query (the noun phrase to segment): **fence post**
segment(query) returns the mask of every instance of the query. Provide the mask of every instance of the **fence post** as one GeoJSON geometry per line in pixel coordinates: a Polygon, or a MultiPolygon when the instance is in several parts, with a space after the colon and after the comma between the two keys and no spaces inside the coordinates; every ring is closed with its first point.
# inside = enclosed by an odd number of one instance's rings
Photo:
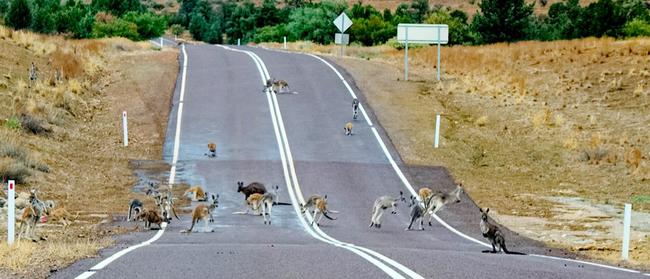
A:
{"type": "Polygon", "coordinates": [[[127,116],[127,112],[125,111],[124,110],[122,116],[123,134],[123,143],[125,147],[128,146],[128,131],[127,116]]]}
{"type": "Polygon", "coordinates": [[[7,215],[8,213],[7,220],[7,237],[8,245],[12,245],[14,243],[15,231],[15,180],[8,180],[8,187],[7,200],[8,206],[7,215]]]}

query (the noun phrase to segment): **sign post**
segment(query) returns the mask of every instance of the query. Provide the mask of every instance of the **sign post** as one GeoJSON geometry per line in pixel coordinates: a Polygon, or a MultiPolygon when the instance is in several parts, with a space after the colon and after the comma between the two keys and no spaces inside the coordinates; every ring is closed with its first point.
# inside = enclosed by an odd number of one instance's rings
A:
{"type": "Polygon", "coordinates": [[[125,147],[128,146],[128,131],[127,116],[127,112],[125,111],[124,110],[122,115],[123,133],[123,144],[125,147]]]}
{"type": "Polygon", "coordinates": [[[444,24],[409,24],[399,23],[397,31],[397,41],[405,44],[405,56],[404,60],[405,64],[405,80],[408,80],[408,43],[416,43],[431,44],[436,43],[438,48],[437,52],[437,80],[440,81],[440,76],[441,44],[447,44],[449,33],[448,25],[444,24]]]}
{"type": "Polygon", "coordinates": [[[333,22],[334,24],[341,33],[336,33],[335,36],[335,43],[341,45],[340,56],[344,55],[343,54],[343,50],[345,44],[346,46],[349,42],[349,35],[344,33],[352,24],[352,20],[344,13],[346,12],[342,12],[333,22]]]}
{"type": "Polygon", "coordinates": [[[7,222],[7,237],[8,245],[12,245],[14,241],[15,231],[15,180],[8,180],[8,191],[7,196],[8,208],[7,213],[8,211],[7,222]]]}
{"type": "Polygon", "coordinates": [[[286,36],[283,37],[284,43],[284,49],[287,49],[287,41],[286,36]]]}

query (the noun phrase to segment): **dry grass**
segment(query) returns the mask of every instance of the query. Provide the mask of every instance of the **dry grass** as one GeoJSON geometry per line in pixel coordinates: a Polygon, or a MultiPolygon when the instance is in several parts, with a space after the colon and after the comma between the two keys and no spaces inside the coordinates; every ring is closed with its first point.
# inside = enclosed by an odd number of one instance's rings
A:
{"type": "MultiPolygon", "coordinates": [[[[0,69],[4,74],[0,79],[0,119],[4,120],[0,128],[0,142],[8,142],[18,150],[24,150],[25,156],[7,156],[6,152],[0,154],[0,171],[26,170],[30,173],[17,186],[18,191],[34,188],[38,189],[42,199],[51,199],[66,209],[76,219],[66,230],[49,223],[38,233],[47,237],[48,241],[35,244],[21,243],[18,249],[11,252],[13,260],[0,260],[0,272],[9,271],[20,277],[45,277],[53,269],[59,268],[81,258],[93,255],[100,248],[109,244],[107,237],[117,231],[112,227],[97,224],[110,224],[117,216],[122,215],[130,199],[137,196],[132,189],[137,180],[128,162],[132,160],[158,160],[161,156],[169,106],[178,68],[177,54],[176,50],[151,51],[149,45],[121,39],[87,40],[69,40],[14,31],[0,26],[0,69]],[[130,118],[130,143],[128,149],[122,147],[119,119],[122,110],[128,110],[130,118]],[[28,81],[28,68],[33,61],[39,69],[39,79],[31,85],[28,81]],[[9,128],[8,119],[22,119],[22,129],[9,128]],[[24,129],[42,127],[47,133],[31,133],[24,129]],[[56,69],[62,70],[62,80],[54,80],[56,69]],[[32,254],[37,246],[46,252],[36,256],[32,254]]],[[[7,256],[7,249],[0,248],[0,258],[7,256]]],[[[0,232],[0,239],[6,239],[6,232],[0,232]]]]}
{"type": "Polygon", "coordinates": [[[9,246],[5,243],[0,243],[0,261],[3,267],[15,275],[23,274],[35,271],[32,276],[43,277],[49,275],[49,270],[54,269],[79,259],[80,255],[91,255],[96,254],[98,250],[106,247],[112,244],[111,240],[104,238],[99,240],[88,240],[63,242],[55,241],[39,243],[27,242],[17,242],[14,246],[9,246]]]}
{"type": "MultiPolygon", "coordinates": [[[[443,82],[435,82],[436,47],[421,48],[410,51],[410,82],[403,82],[403,53],[383,46],[367,48],[348,47],[346,53],[355,58],[337,59],[356,79],[406,164],[445,165],[457,178],[465,180],[467,191],[479,205],[495,209],[500,216],[515,216],[504,220],[506,225],[516,227],[521,218],[542,217],[552,223],[557,214],[548,207],[556,206],[540,197],[549,196],[578,196],[596,204],[609,204],[619,207],[625,202],[631,202],[635,211],[650,212],[650,203],[633,197],[648,194],[650,177],[650,129],[650,89],[650,40],[642,38],[622,41],[589,38],[580,40],[547,42],[526,42],[475,47],[456,46],[442,48],[443,82]],[[431,149],[434,134],[433,117],[440,112],[443,116],[441,149],[431,149]],[[637,148],[643,157],[636,164],[630,159],[637,148]]],[[[293,43],[290,49],[338,55],[338,46],[317,46],[304,43],[293,43]]],[[[616,252],[607,250],[586,254],[611,259],[616,252]]],[[[643,263],[648,253],[634,253],[632,263],[643,263]]],[[[573,248],[575,244],[559,238],[556,245],[573,248]]],[[[638,251],[650,251],[650,243],[640,242],[638,251]]]]}

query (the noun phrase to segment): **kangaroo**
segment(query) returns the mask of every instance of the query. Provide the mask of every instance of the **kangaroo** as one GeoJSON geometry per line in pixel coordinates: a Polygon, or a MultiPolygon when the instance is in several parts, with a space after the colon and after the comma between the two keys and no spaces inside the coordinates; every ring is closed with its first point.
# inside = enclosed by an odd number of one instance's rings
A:
{"type": "Polygon", "coordinates": [[[183,196],[188,197],[190,197],[192,201],[206,201],[207,197],[206,193],[201,186],[197,185],[188,189],[184,192],[183,196]]]}
{"type": "Polygon", "coordinates": [[[214,204],[207,205],[205,204],[198,204],[194,209],[192,213],[192,220],[191,227],[187,230],[180,231],[183,233],[191,234],[192,230],[196,223],[201,220],[204,221],[205,229],[206,232],[214,232],[214,229],[209,229],[208,225],[209,219],[214,208],[214,204]]]}
{"type": "Polygon", "coordinates": [[[327,195],[323,196],[317,195],[311,195],[307,200],[305,204],[300,204],[301,212],[304,215],[308,208],[313,208],[312,212],[313,218],[311,223],[312,227],[315,221],[318,227],[320,222],[323,216],[331,220],[337,220],[331,217],[326,213],[336,213],[333,211],[329,211],[327,208],[327,195]],[[320,212],[320,215],[317,219],[317,217],[320,212]]]}
{"type": "Polygon", "coordinates": [[[244,214],[247,214],[249,208],[253,210],[253,214],[256,215],[260,215],[260,210],[262,202],[263,196],[265,195],[257,193],[253,193],[248,197],[247,202],[249,206],[244,214]]]}
{"type": "Polygon", "coordinates": [[[354,98],[352,103],[353,115],[353,119],[356,120],[358,116],[359,102],[357,98],[354,98]]]}
{"type": "Polygon", "coordinates": [[[30,87],[35,83],[38,77],[38,67],[34,64],[36,63],[32,62],[29,69],[29,75],[30,87]]]}
{"type": "Polygon", "coordinates": [[[262,213],[264,220],[264,224],[271,224],[271,220],[272,216],[271,212],[272,210],[272,206],[277,203],[278,198],[277,193],[279,189],[277,185],[273,188],[273,192],[268,192],[264,194],[261,201],[261,205],[262,213]],[[268,216],[268,222],[267,219],[267,214],[268,216]]]}
{"type": "Polygon", "coordinates": [[[214,220],[212,213],[213,209],[218,207],[218,201],[219,195],[217,194],[213,194],[211,192],[210,196],[211,198],[211,203],[209,207],[210,211],[209,222],[213,224],[214,220]]]}
{"type": "Polygon", "coordinates": [[[404,192],[400,191],[399,197],[395,198],[391,196],[382,196],[375,200],[372,211],[371,222],[369,227],[381,228],[381,218],[384,213],[384,211],[390,207],[392,208],[391,214],[397,214],[396,208],[398,201],[404,201],[405,203],[405,198],[403,197],[403,193],[404,192]]]}
{"type": "MultiPolygon", "coordinates": [[[[173,194],[171,191],[167,191],[167,192],[166,196],[162,197],[161,203],[160,205],[163,217],[165,221],[169,223],[170,222],[172,218],[171,219],[172,213],[177,220],[181,220],[180,219],[176,213],[173,204],[173,194]]],[[[205,192],[206,198],[207,200],[207,192],[205,192]]]]}
{"type": "Polygon", "coordinates": [[[424,216],[426,212],[427,201],[424,202],[424,206],[418,201],[416,197],[412,196],[410,198],[410,202],[409,207],[411,207],[410,216],[411,220],[409,226],[404,230],[411,230],[412,226],[414,222],[419,221],[420,229],[420,230],[424,230],[423,223],[424,216]]]}
{"type": "Polygon", "coordinates": [[[460,196],[463,192],[462,183],[459,183],[455,189],[448,193],[440,193],[433,195],[428,199],[427,206],[425,214],[429,215],[429,219],[428,223],[430,227],[432,224],[433,216],[439,211],[447,204],[452,202],[459,203],[460,201],[460,196]]]}
{"type": "Polygon", "coordinates": [[[143,202],[138,199],[132,199],[129,204],[129,208],[127,217],[127,221],[133,221],[132,216],[137,216],[142,212],[143,208],[143,202]],[[132,215],[134,211],[135,213],[136,214],[132,215]]]}
{"type": "Polygon", "coordinates": [[[242,192],[245,196],[245,200],[247,200],[250,195],[254,193],[256,193],[263,194],[267,192],[265,187],[264,184],[257,182],[253,182],[244,187],[244,182],[240,181],[237,182],[238,187],[237,192],[242,192]]]}
{"type": "Polygon", "coordinates": [[[507,254],[525,255],[524,253],[507,251],[509,250],[506,247],[504,235],[503,234],[499,227],[494,224],[489,223],[488,218],[489,207],[484,212],[480,207],[479,210],[481,214],[480,229],[482,234],[485,238],[489,239],[492,246],[492,250],[485,250],[481,252],[486,253],[497,253],[497,247],[498,249],[498,253],[502,251],[507,254]]]}
{"type": "Polygon", "coordinates": [[[272,91],[277,94],[284,93],[291,93],[287,91],[289,88],[288,82],[284,80],[275,80],[272,87],[272,91]]]}
{"type": "MultiPolygon", "coordinates": [[[[39,241],[34,238],[36,227],[37,222],[49,214],[49,208],[42,201],[37,198],[37,192],[34,188],[30,192],[29,201],[29,205],[25,207],[20,215],[19,220],[20,225],[19,230],[18,239],[21,239],[25,234],[25,237],[33,241],[39,241]]],[[[43,236],[38,240],[46,240],[43,236]]]]}
{"type": "Polygon", "coordinates": [[[215,143],[211,142],[207,144],[209,152],[209,153],[204,154],[209,157],[214,158],[217,156],[216,153],[216,149],[217,147],[215,143]]]}
{"type": "Polygon", "coordinates": [[[151,229],[151,224],[155,224],[158,225],[159,229],[163,229],[162,228],[163,219],[160,216],[157,211],[151,210],[145,210],[138,215],[137,218],[138,221],[144,221],[144,225],[145,229],[151,229]]]}
{"type": "Polygon", "coordinates": [[[427,200],[433,195],[433,191],[429,188],[427,187],[423,187],[418,190],[418,194],[421,200],[423,201],[427,200]]]}
{"type": "Polygon", "coordinates": [[[344,128],[345,134],[346,135],[352,135],[353,124],[351,122],[347,122],[349,123],[346,123],[344,128]]]}
{"type": "Polygon", "coordinates": [[[631,174],[635,174],[636,173],[643,158],[642,153],[638,148],[632,148],[632,149],[625,153],[624,155],[625,162],[627,165],[629,169],[629,173],[631,174]]]}

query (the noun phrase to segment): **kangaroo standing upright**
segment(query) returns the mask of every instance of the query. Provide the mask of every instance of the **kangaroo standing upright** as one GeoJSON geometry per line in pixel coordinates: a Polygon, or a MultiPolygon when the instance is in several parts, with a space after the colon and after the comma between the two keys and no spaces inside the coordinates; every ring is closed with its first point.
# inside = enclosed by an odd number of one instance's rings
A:
{"type": "Polygon", "coordinates": [[[481,214],[480,229],[483,236],[489,240],[492,246],[492,250],[485,250],[481,252],[488,253],[497,253],[497,247],[498,249],[498,253],[502,251],[507,254],[525,255],[524,253],[508,251],[505,243],[505,239],[503,234],[499,227],[494,224],[489,223],[487,214],[489,211],[489,207],[484,211],[479,208],[481,214]]]}

